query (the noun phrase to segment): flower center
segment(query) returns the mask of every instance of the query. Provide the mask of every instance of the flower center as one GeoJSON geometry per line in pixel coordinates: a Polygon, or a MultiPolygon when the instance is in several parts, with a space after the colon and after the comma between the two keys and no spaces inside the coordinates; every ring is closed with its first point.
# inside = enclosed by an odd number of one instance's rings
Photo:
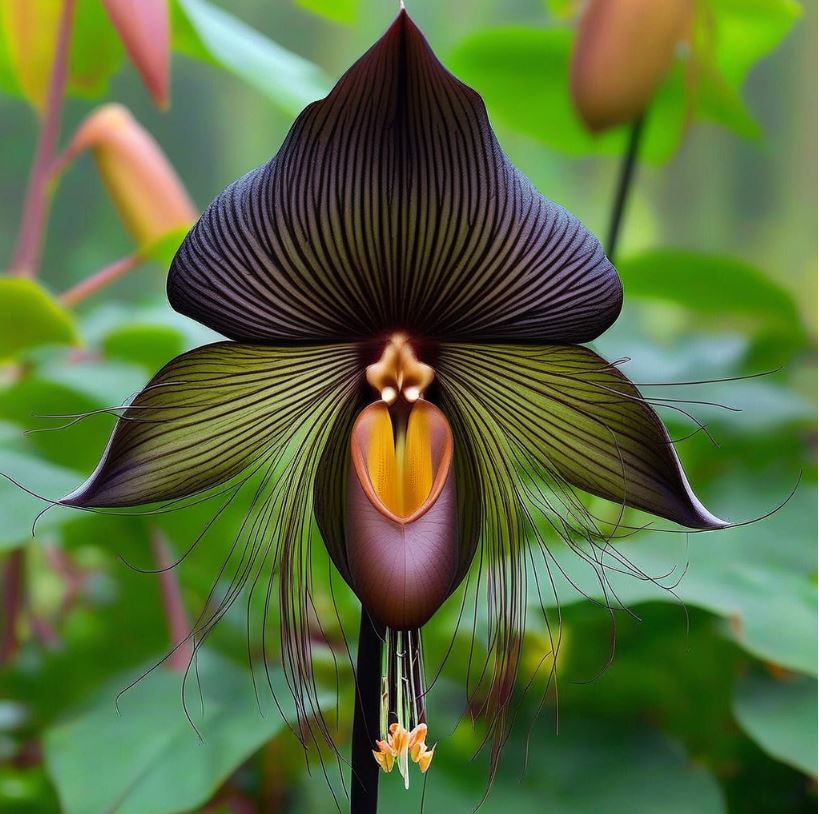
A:
{"type": "Polygon", "coordinates": [[[398,332],[391,337],[378,362],[368,366],[366,370],[366,377],[369,384],[378,391],[382,400],[391,406],[401,395],[409,404],[417,401],[434,379],[434,372],[432,367],[418,360],[407,336],[398,332]]]}
{"type": "Polygon", "coordinates": [[[366,450],[367,471],[375,494],[389,511],[400,518],[410,517],[420,508],[429,496],[433,482],[432,440],[429,413],[412,405],[406,420],[400,415],[396,421],[387,409],[375,411],[370,427],[370,435],[366,450]]]}

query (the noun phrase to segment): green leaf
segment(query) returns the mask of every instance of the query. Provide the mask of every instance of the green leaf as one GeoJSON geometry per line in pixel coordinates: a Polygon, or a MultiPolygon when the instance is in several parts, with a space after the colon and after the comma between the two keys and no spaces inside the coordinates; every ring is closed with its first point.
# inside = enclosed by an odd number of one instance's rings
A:
{"type": "MultiPolygon", "coordinates": [[[[89,707],[76,711],[45,734],[45,758],[66,814],[171,814],[195,809],[207,802],[224,780],[258,748],[284,731],[286,726],[269,698],[262,713],[255,701],[249,673],[212,652],[199,651],[199,673],[203,696],[204,716],[199,715],[200,700],[193,678],[188,687],[189,710],[202,734],[201,743],[186,716],[180,698],[181,675],[160,668],[120,698],[118,716],[113,703],[118,692],[143,671],[126,675],[97,691],[89,707]]],[[[282,674],[271,670],[273,683],[285,715],[292,721],[294,713],[282,674]]]]}
{"type": "Polygon", "coordinates": [[[144,382],[144,373],[136,366],[116,363],[80,362],[73,364],[51,364],[42,366],[38,373],[46,382],[64,387],[85,398],[95,407],[116,407],[126,404],[144,382]]]}
{"type": "MultiPolygon", "coordinates": [[[[81,481],[82,476],[70,470],[20,452],[0,447],[0,473],[8,477],[0,477],[0,551],[20,546],[31,538],[32,524],[38,513],[46,508],[47,504],[30,495],[8,478],[12,478],[25,488],[49,498],[58,498],[70,491],[81,481]]],[[[58,507],[49,510],[37,524],[38,535],[78,517],[78,513],[58,507]]]]}
{"type": "MultiPolygon", "coordinates": [[[[45,363],[7,388],[0,390],[0,418],[14,422],[24,429],[39,430],[28,437],[31,444],[46,458],[67,468],[83,470],[93,467],[104,444],[105,435],[112,423],[111,416],[99,415],[75,423],[71,417],[92,411],[124,405],[145,382],[144,368],[119,362],[69,363],[62,359],[45,363]],[[66,428],[52,431],[39,431],[56,427],[66,428]]],[[[61,497],[63,493],[57,494],[49,493],[48,497],[61,497]]]]}
{"type": "Polygon", "coordinates": [[[550,15],[558,19],[565,19],[574,15],[580,7],[579,0],[544,0],[544,3],[550,15]]]}
{"type": "MultiPolygon", "coordinates": [[[[665,162],[675,153],[690,119],[709,119],[748,139],[759,139],[761,130],[742,100],[741,87],[754,64],[777,47],[802,12],[795,0],[712,0],[702,4],[698,21],[698,33],[692,55],[680,55],[654,97],[648,112],[640,157],[652,162],[665,162]],[[697,84],[691,85],[692,66],[697,84]]],[[[505,27],[473,33],[460,42],[448,59],[449,68],[483,95],[492,116],[510,129],[532,136],[552,148],[573,156],[621,154],[628,138],[624,128],[616,128],[597,136],[589,134],[575,112],[570,94],[569,72],[574,34],[569,28],[540,29],[519,27],[505,27]]],[[[550,0],[549,7],[554,16],[565,16],[568,0],[550,0]]]]}
{"type": "Polygon", "coordinates": [[[788,677],[778,680],[770,676],[754,675],[743,679],[737,688],[734,704],[734,712],[737,720],[742,727],[760,746],[769,755],[814,777],[817,776],[817,680],[806,677],[788,677]]]}
{"type": "Polygon", "coordinates": [[[741,96],[739,88],[728,83],[718,70],[708,63],[703,63],[699,66],[700,78],[696,91],[696,107],[698,116],[716,123],[749,140],[760,140],[762,136],[761,128],[747,108],[741,96]]]}
{"type": "Polygon", "coordinates": [[[78,96],[95,98],[104,94],[108,87],[109,79],[123,64],[124,50],[118,35],[111,23],[102,3],[97,0],[78,0],[75,12],[75,23],[73,32],[70,58],[69,91],[78,96]]]}
{"type": "Polygon", "coordinates": [[[710,0],[706,14],[706,24],[710,26],[714,44],[714,60],[717,67],[730,85],[738,88],[744,82],[753,66],[760,60],[776,49],[802,14],[802,8],[796,0],[710,0]]]}
{"type": "MultiPolygon", "coordinates": [[[[520,725],[506,751],[486,804],[487,810],[521,814],[542,811],[551,814],[671,814],[722,814],[725,810],[718,782],[706,770],[691,763],[677,744],[642,726],[617,727],[598,719],[581,721],[575,716],[561,716],[559,735],[543,723],[544,733],[525,743],[526,725],[520,725]]],[[[418,782],[407,791],[390,776],[382,778],[378,793],[385,811],[418,811],[421,794],[425,795],[425,810],[463,812],[475,810],[487,781],[485,764],[473,760],[475,742],[458,731],[441,743],[436,753],[428,784],[418,782]]],[[[326,809],[309,805],[303,810],[332,810],[325,802],[326,809]]]]}
{"type": "MultiPolygon", "coordinates": [[[[122,65],[124,50],[100,0],[78,0],[74,13],[67,88],[68,94],[84,97],[97,97],[106,92],[110,78],[122,65]]],[[[9,46],[9,38],[19,35],[6,28],[6,18],[0,13],[0,90],[18,96],[28,96],[31,103],[38,109],[43,105],[56,42],[59,13],[59,4],[40,3],[35,9],[35,23],[42,46],[28,53],[29,61],[21,65],[16,64],[9,46]]]]}
{"type": "Polygon", "coordinates": [[[795,0],[711,0],[702,6],[699,22],[700,30],[694,46],[698,75],[696,90],[696,112],[698,117],[716,122],[743,137],[755,140],[762,134],[759,126],[746,108],[741,96],[742,87],[752,67],[779,45],[801,14],[801,8],[795,0]]]}
{"type": "Polygon", "coordinates": [[[36,281],[15,277],[1,277],[0,282],[0,359],[11,357],[23,350],[45,344],[79,344],[79,339],[72,315],[65,309],[36,281]]]}
{"type": "Polygon", "coordinates": [[[277,106],[290,115],[296,115],[309,103],[325,95],[329,88],[329,82],[317,66],[277,44],[229,13],[203,0],[172,0],[173,48],[190,57],[227,69],[269,97],[277,106]]]}
{"type": "Polygon", "coordinates": [[[9,95],[18,96],[22,95],[16,75],[11,56],[8,49],[8,35],[5,26],[2,14],[0,14],[0,91],[9,95]]]}
{"type": "MultiPolygon", "coordinates": [[[[623,152],[628,138],[627,128],[617,128],[595,137],[589,133],[575,112],[569,89],[569,68],[574,33],[564,28],[541,29],[518,27],[504,27],[477,32],[462,40],[449,57],[446,64],[460,78],[472,86],[483,96],[492,117],[511,129],[528,135],[555,149],[572,156],[599,155],[616,155],[623,152]]],[[[658,91],[647,119],[641,156],[650,161],[661,162],[671,157],[679,144],[686,121],[683,67],[678,64],[658,91]]]]}
{"type": "Polygon", "coordinates": [[[46,773],[40,765],[17,767],[11,764],[0,767],[0,803],[4,812],[13,812],[13,814],[59,814],[57,802],[54,798],[54,792],[46,773]]]}
{"type": "MultiPolygon", "coordinates": [[[[791,670],[816,676],[817,664],[815,557],[816,541],[816,483],[804,482],[790,501],[770,518],[745,526],[686,538],[657,532],[644,532],[629,541],[617,544],[613,547],[645,574],[658,577],[661,585],[673,584],[681,574],[682,578],[673,592],[626,572],[610,556],[603,559],[608,563],[607,578],[618,600],[628,605],[651,601],[693,604],[726,619],[724,632],[752,654],[791,670]]],[[[732,519],[743,521],[757,517],[786,496],[793,483],[756,473],[749,486],[736,471],[722,474],[722,481],[734,483],[734,490],[708,503],[732,519]]],[[[574,552],[557,545],[551,552],[565,575],[565,579],[553,568],[561,605],[584,600],[580,590],[593,597],[603,598],[595,570],[574,552]]]]}
{"type": "Polygon", "coordinates": [[[360,11],[360,0],[296,0],[297,5],[303,8],[337,23],[348,24],[354,23],[357,19],[360,11]]]}
{"type": "Polygon", "coordinates": [[[736,259],[673,249],[654,249],[624,260],[618,266],[627,299],[642,298],[668,301],[687,308],[698,315],[712,318],[723,329],[740,328],[759,333],[761,328],[788,335],[798,342],[805,337],[797,306],[790,293],[752,265],[736,259]]]}
{"type": "Polygon", "coordinates": [[[150,324],[130,323],[121,326],[107,335],[103,343],[103,351],[107,357],[141,365],[152,375],[161,367],[183,351],[184,343],[181,333],[169,326],[150,324]]]}
{"type": "Polygon", "coordinates": [[[139,303],[115,301],[101,302],[81,315],[80,320],[81,333],[89,346],[104,346],[108,335],[119,330],[124,323],[131,322],[140,325],[155,325],[172,330],[181,336],[185,351],[223,338],[211,330],[171,309],[164,295],[161,299],[139,303]]]}
{"type": "Polygon", "coordinates": [[[188,232],[188,227],[180,227],[169,231],[158,238],[146,246],[141,247],[140,251],[140,255],[143,259],[152,261],[157,263],[164,268],[168,268],[180,245],[188,232]]]}

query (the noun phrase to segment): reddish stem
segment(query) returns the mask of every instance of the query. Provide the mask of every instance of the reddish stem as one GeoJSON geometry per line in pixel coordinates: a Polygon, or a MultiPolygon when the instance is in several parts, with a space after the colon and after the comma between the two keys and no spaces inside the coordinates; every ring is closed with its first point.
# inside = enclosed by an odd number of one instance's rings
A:
{"type": "Polygon", "coordinates": [[[46,617],[33,614],[29,608],[28,620],[34,637],[42,643],[46,648],[54,650],[58,649],[61,645],[62,641],[59,634],[50,621],[46,617]]]}
{"type": "Polygon", "coordinates": [[[62,294],[59,298],[62,305],[73,306],[128,273],[143,262],[143,258],[138,255],[129,255],[114,262],[88,277],[62,294]]]}
{"type": "Polygon", "coordinates": [[[44,548],[44,554],[49,565],[61,580],[64,590],[57,618],[63,618],[71,611],[84,589],[88,573],[74,565],[67,553],[61,547],[47,544],[44,548]]]}
{"type": "Polygon", "coordinates": [[[68,73],[68,60],[74,11],[76,0],[64,0],[59,21],[54,61],[50,76],[46,100],[34,157],[30,172],[15,249],[10,264],[11,273],[26,277],[35,277],[38,269],[48,209],[52,168],[59,133],[63,102],[68,73]]]}
{"type": "Polygon", "coordinates": [[[174,567],[174,561],[169,548],[161,532],[153,526],[149,532],[151,546],[158,573],[159,586],[168,626],[169,636],[174,649],[165,663],[169,669],[179,672],[185,672],[191,660],[193,648],[187,616],[182,599],[180,587],[174,567]]]}
{"type": "Polygon", "coordinates": [[[76,157],[76,151],[69,147],[53,159],[48,174],[50,183],[55,183],[76,157]]]}
{"type": "Polygon", "coordinates": [[[19,645],[17,628],[19,616],[23,604],[24,556],[24,550],[20,547],[9,554],[3,573],[2,587],[3,625],[0,637],[0,665],[7,664],[14,658],[19,645]]]}

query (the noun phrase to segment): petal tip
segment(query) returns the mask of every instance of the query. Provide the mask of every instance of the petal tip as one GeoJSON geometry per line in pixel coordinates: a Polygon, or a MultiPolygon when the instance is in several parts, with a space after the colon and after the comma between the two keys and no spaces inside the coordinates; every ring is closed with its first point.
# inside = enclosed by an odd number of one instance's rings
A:
{"type": "Polygon", "coordinates": [[[688,528],[705,531],[718,530],[730,527],[731,523],[720,518],[709,511],[696,496],[684,476],[683,483],[686,495],[688,499],[688,504],[683,506],[680,518],[674,517],[673,519],[688,528]]]}
{"type": "Polygon", "coordinates": [[[57,501],[57,505],[74,508],[87,508],[102,507],[102,505],[94,501],[98,494],[96,487],[96,472],[83,483],[75,489],[57,501]]]}

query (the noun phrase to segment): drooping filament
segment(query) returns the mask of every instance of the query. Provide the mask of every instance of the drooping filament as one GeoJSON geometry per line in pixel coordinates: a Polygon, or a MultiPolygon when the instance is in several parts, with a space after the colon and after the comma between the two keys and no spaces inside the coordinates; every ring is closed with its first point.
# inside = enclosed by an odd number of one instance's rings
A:
{"type": "Polygon", "coordinates": [[[425,686],[420,631],[396,631],[388,628],[383,664],[380,735],[373,753],[375,759],[384,771],[389,773],[396,765],[406,788],[410,788],[410,762],[417,764],[422,774],[428,770],[436,747],[428,748],[426,744],[427,727],[425,709],[425,686]]]}

